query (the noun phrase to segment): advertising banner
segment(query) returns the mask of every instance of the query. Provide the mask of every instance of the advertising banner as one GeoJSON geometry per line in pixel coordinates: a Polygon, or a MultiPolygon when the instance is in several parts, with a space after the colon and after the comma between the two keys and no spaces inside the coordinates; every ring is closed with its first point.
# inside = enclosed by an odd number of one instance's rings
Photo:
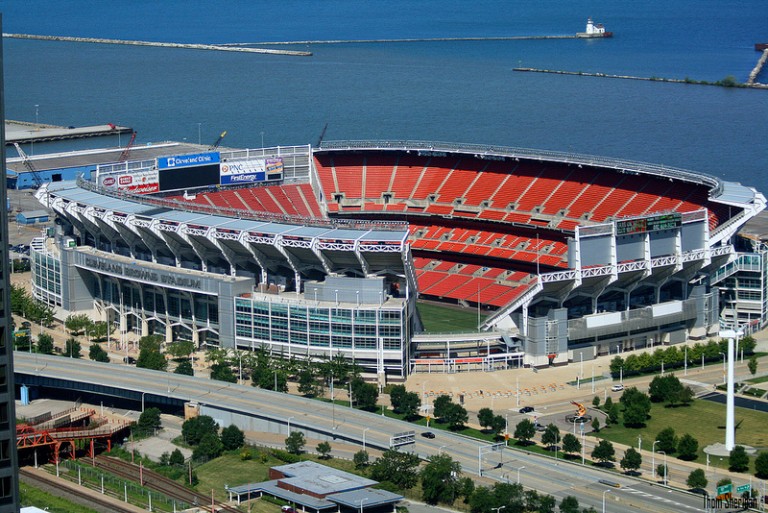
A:
{"type": "Polygon", "coordinates": [[[157,167],[160,169],[179,168],[199,166],[212,164],[216,164],[220,162],[220,154],[217,152],[209,152],[199,154],[163,157],[157,157],[157,167]]]}
{"type": "Polygon", "coordinates": [[[140,194],[154,193],[159,191],[159,179],[157,170],[147,170],[143,171],[136,171],[129,174],[112,174],[99,176],[99,185],[105,188],[140,194]]]}
{"type": "Polygon", "coordinates": [[[269,159],[258,159],[243,161],[222,163],[220,167],[220,184],[222,185],[259,182],[267,180],[280,180],[283,176],[283,160],[271,158],[269,159]]]}

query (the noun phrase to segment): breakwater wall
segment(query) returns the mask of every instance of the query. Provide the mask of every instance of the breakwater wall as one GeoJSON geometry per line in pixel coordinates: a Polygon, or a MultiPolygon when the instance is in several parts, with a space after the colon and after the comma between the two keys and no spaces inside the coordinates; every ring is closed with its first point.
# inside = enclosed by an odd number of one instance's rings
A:
{"type": "Polygon", "coordinates": [[[599,73],[582,72],[518,67],[512,71],[521,72],[546,73],[550,74],[580,76],[603,78],[658,82],[701,85],[763,89],[768,89],[768,85],[757,83],[740,83],[727,79],[715,82],[702,81],[698,81],[690,79],[677,79],[654,77],[642,77],[627,75],[619,75],[599,73]]]}
{"type": "Polygon", "coordinates": [[[289,41],[258,42],[248,43],[225,43],[220,46],[235,47],[241,47],[255,45],[314,45],[337,44],[360,44],[383,43],[403,43],[426,42],[450,42],[473,41],[504,41],[527,40],[547,40],[570,39],[577,39],[577,35],[542,35],[534,36],[500,36],[478,37],[453,37],[431,38],[407,38],[385,39],[340,40],[311,40],[289,41]]]}
{"type": "Polygon", "coordinates": [[[269,54],[296,56],[311,56],[312,52],[287,50],[255,48],[235,46],[227,46],[215,44],[204,44],[161,42],[126,40],[97,38],[62,36],[55,36],[24,34],[3,33],[3,38],[25,39],[87,43],[125,45],[188,49],[197,50],[219,51],[248,53],[269,54]]]}

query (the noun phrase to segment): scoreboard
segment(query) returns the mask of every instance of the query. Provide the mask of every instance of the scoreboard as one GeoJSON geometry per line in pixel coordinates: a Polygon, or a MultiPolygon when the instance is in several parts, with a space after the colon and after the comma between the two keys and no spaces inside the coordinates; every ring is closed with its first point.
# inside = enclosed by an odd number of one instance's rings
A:
{"type": "Polygon", "coordinates": [[[681,226],[681,214],[677,213],[670,213],[644,218],[616,221],[616,234],[617,236],[673,229],[681,226]]]}

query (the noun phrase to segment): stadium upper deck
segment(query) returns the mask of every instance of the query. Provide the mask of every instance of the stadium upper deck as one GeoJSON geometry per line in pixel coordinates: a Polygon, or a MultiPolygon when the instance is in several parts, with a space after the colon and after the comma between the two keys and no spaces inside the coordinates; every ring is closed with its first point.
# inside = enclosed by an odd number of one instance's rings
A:
{"type": "MultiPolygon", "coordinates": [[[[626,347],[639,347],[648,340],[675,342],[682,336],[703,336],[716,326],[717,299],[699,279],[734,256],[730,241],[741,225],[765,207],[765,198],[752,189],[690,171],[617,160],[510,148],[414,142],[331,142],[311,151],[280,185],[193,188],[166,193],[164,198],[130,197],[154,208],[115,206],[111,199],[63,197],[61,189],[49,191],[58,199],[59,212],[85,214],[72,216],[91,244],[98,245],[102,233],[130,242],[123,245],[158,261],[201,260],[200,268],[234,274],[251,268],[242,262],[254,259],[262,283],[277,275],[291,276],[301,291],[303,281],[328,275],[400,277],[403,293],[479,306],[496,311],[484,327],[503,331],[507,351],[517,345],[538,358],[566,353],[585,344],[600,352],[620,338],[626,347]],[[401,241],[389,241],[382,221],[393,222],[396,230],[407,230],[401,241]],[[133,226],[126,230],[102,217],[114,221],[130,216],[133,226]],[[268,235],[260,228],[268,223],[281,225],[280,233],[268,235]],[[646,313],[648,307],[677,302],[678,306],[646,313]],[[385,255],[381,245],[396,244],[396,254],[385,255]],[[620,317],[599,317],[612,311],[620,317]]],[[[88,185],[95,197],[106,192],[88,185]]],[[[236,161],[234,153],[221,161],[236,161]]]]}

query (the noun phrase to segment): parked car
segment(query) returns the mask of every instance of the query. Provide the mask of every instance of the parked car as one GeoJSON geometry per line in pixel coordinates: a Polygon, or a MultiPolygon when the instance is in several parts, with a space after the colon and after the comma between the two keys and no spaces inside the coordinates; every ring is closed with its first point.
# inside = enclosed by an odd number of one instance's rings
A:
{"type": "Polygon", "coordinates": [[[281,507],[281,512],[284,513],[296,513],[294,509],[291,506],[285,505],[281,507]]]}
{"type": "Polygon", "coordinates": [[[613,392],[617,392],[625,390],[624,389],[624,385],[622,384],[614,384],[611,389],[613,392]]]}
{"type": "Polygon", "coordinates": [[[534,411],[534,407],[530,406],[525,406],[519,410],[519,413],[524,414],[529,413],[534,411]]]}
{"type": "Polygon", "coordinates": [[[422,437],[430,439],[434,439],[435,438],[435,434],[432,432],[426,431],[428,432],[422,432],[421,435],[422,437]]]}
{"type": "Polygon", "coordinates": [[[136,359],[135,358],[130,356],[127,356],[123,358],[123,362],[129,364],[134,364],[136,363],[136,359]]]}

